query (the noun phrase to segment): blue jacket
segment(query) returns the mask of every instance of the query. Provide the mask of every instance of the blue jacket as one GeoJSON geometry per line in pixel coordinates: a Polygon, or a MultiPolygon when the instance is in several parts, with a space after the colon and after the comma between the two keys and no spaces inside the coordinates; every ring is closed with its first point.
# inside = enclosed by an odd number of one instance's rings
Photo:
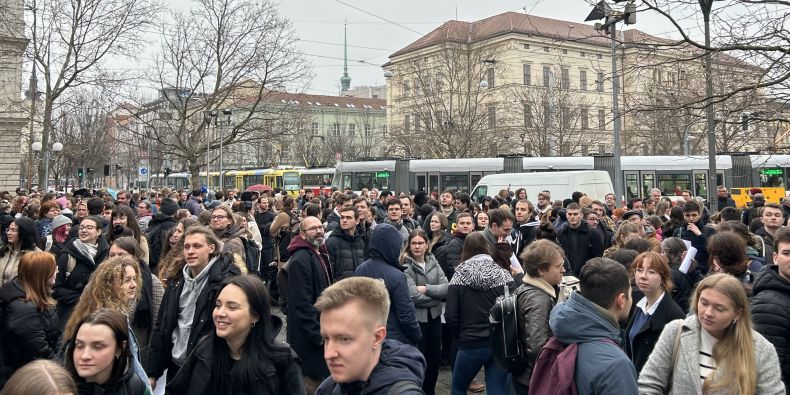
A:
{"type": "Polygon", "coordinates": [[[413,346],[417,345],[421,337],[419,325],[416,319],[416,310],[409,293],[407,280],[399,261],[399,255],[403,244],[400,232],[392,226],[387,224],[378,224],[372,233],[370,243],[370,258],[361,264],[355,271],[354,275],[380,279],[384,280],[390,297],[390,308],[387,325],[387,338],[396,340],[413,346]]]}
{"type": "MultiPolygon", "coordinates": [[[[316,395],[327,395],[358,394],[381,395],[388,394],[391,386],[399,382],[410,381],[421,387],[423,382],[426,363],[420,351],[413,347],[406,345],[394,340],[388,339],[383,342],[379,361],[372,371],[366,382],[357,381],[349,383],[336,383],[330,375],[316,390],[316,395]]],[[[398,394],[403,395],[413,395],[422,394],[422,391],[406,389],[398,394]]]]}
{"type": "Polygon", "coordinates": [[[595,394],[638,394],[637,375],[634,366],[621,347],[604,340],[609,339],[621,345],[620,329],[618,324],[600,307],[585,298],[578,292],[574,292],[566,302],[558,305],[551,311],[549,323],[552,332],[557,339],[565,344],[578,343],[575,378],[576,385],[580,395],[595,394]]]}

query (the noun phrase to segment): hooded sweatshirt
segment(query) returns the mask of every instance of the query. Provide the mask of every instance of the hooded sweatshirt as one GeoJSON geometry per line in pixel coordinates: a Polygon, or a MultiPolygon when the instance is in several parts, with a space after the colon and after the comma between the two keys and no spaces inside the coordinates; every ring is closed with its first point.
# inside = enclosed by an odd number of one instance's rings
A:
{"type": "Polygon", "coordinates": [[[765,337],[775,348],[780,362],[782,375],[786,389],[790,391],[790,334],[787,329],[790,325],[790,281],[779,275],[777,265],[766,267],[758,274],[753,286],[753,297],[751,307],[754,329],[765,337]]]}
{"type": "MultiPolygon", "coordinates": [[[[414,382],[418,386],[422,385],[426,363],[424,357],[416,348],[405,345],[395,340],[388,339],[383,342],[378,364],[373,369],[367,381],[356,381],[349,383],[336,383],[330,375],[316,390],[316,395],[382,395],[387,394],[391,386],[397,382],[408,381],[414,382]]],[[[423,394],[419,391],[407,390],[399,393],[403,395],[423,394]]]]}
{"type": "Polygon", "coordinates": [[[567,302],[556,305],[550,315],[549,325],[555,337],[564,344],[578,343],[575,378],[576,385],[580,395],[593,394],[638,394],[637,375],[633,364],[620,346],[621,341],[619,325],[609,312],[585,298],[579,292],[573,292],[567,302]]]}
{"type": "Polygon", "coordinates": [[[402,240],[399,231],[389,224],[380,224],[372,232],[370,244],[370,259],[362,263],[355,271],[355,275],[373,278],[383,279],[387,287],[391,302],[387,325],[387,338],[396,340],[414,346],[420,341],[421,334],[416,317],[415,307],[410,297],[407,281],[399,261],[399,256],[402,245],[402,240]]]}

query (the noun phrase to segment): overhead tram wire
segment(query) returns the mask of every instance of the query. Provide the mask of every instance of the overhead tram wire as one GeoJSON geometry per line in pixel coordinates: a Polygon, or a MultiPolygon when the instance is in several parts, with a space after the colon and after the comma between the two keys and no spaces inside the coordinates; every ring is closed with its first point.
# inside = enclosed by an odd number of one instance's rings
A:
{"type": "Polygon", "coordinates": [[[424,37],[425,34],[405,26],[377,15],[345,2],[340,0],[334,0],[337,2],[359,11],[372,16],[379,19],[391,24],[412,32],[424,37]]]}

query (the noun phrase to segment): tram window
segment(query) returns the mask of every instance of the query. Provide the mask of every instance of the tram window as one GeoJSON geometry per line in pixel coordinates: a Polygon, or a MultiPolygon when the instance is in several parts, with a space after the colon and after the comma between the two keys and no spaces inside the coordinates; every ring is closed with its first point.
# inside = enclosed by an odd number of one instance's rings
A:
{"type": "Polygon", "coordinates": [[[379,190],[390,189],[389,185],[390,177],[390,173],[386,173],[386,175],[385,175],[381,173],[377,173],[373,179],[373,186],[379,190]]]}
{"type": "Polygon", "coordinates": [[[663,195],[677,195],[677,191],[691,190],[691,179],[689,174],[658,174],[658,187],[662,192],[663,195]]]}
{"type": "Polygon", "coordinates": [[[700,196],[704,198],[708,198],[707,189],[707,177],[705,173],[694,173],[695,188],[694,190],[695,196],[700,196]]]}
{"type": "Polygon", "coordinates": [[[460,192],[468,193],[469,189],[468,188],[468,175],[441,175],[441,184],[443,189],[446,190],[451,189],[460,192]]]}
{"type": "Polygon", "coordinates": [[[761,187],[780,187],[784,189],[783,169],[779,168],[773,169],[760,169],[760,177],[761,187]]]}
{"type": "Polygon", "coordinates": [[[352,183],[351,181],[352,177],[352,173],[342,173],[342,184],[340,189],[347,187],[351,187],[352,183]]]}
{"type": "Polygon", "coordinates": [[[635,174],[626,174],[626,178],[625,182],[626,184],[626,188],[627,200],[631,201],[631,199],[639,197],[639,187],[638,176],[635,174]]]}
{"type": "Polygon", "coordinates": [[[650,193],[651,189],[655,187],[655,183],[654,174],[642,174],[642,178],[643,182],[642,184],[643,190],[643,195],[641,196],[650,196],[650,193]]]}
{"type": "Polygon", "coordinates": [[[416,177],[417,181],[417,191],[426,191],[427,187],[426,182],[426,176],[424,175],[419,175],[416,177]]]}
{"type": "Polygon", "coordinates": [[[439,187],[438,183],[439,179],[438,175],[433,174],[429,174],[429,188],[431,193],[434,192],[439,193],[439,187]]]}
{"type": "Polygon", "coordinates": [[[373,182],[373,173],[369,172],[360,172],[355,174],[354,184],[352,188],[355,190],[361,190],[365,188],[371,189],[373,182]]]}
{"type": "Polygon", "coordinates": [[[472,174],[470,178],[470,186],[473,187],[479,182],[482,177],[482,175],[480,174],[472,174]]]}

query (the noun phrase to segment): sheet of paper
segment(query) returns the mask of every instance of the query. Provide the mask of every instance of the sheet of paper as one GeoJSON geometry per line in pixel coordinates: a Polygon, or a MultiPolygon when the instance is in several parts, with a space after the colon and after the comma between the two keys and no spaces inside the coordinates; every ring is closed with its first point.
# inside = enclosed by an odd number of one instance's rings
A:
{"type": "MultiPolygon", "coordinates": [[[[688,250],[684,259],[681,264],[679,269],[682,273],[687,274],[693,260],[697,252],[696,248],[689,245],[688,250]]],[[[691,243],[684,240],[685,243],[691,243]]]]}

